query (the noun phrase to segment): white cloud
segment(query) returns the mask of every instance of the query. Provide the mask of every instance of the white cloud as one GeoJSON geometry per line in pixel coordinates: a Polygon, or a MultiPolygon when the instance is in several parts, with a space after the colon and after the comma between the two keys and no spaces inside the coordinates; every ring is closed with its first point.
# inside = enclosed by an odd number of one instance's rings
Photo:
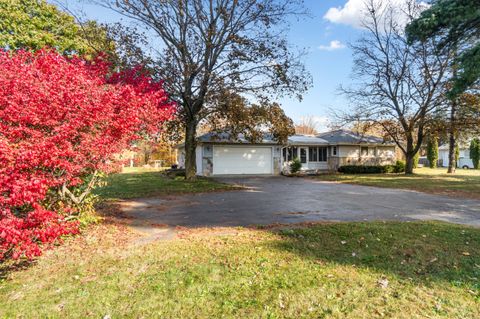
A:
{"type": "MultiPolygon", "coordinates": [[[[366,6],[366,0],[348,0],[344,6],[335,7],[329,8],[323,18],[333,23],[348,25],[357,28],[362,28],[362,23],[367,15],[366,6]]],[[[395,8],[401,10],[395,10],[397,23],[406,24],[408,19],[402,10],[410,0],[388,0],[387,3],[395,8]]],[[[428,8],[429,5],[424,1],[420,1],[419,4],[424,8],[428,8]]]]}
{"type": "Polygon", "coordinates": [[[334,7],[330,8],[324,16],[324,20],[325,19],[333,23],[350,25],[356,27],[361,27],[361,22],[364,16],[364,12],[365,4],[364,0],[348,0],[346,4],[342,7],[334,7]]]}
{"type": "Polygon", "coordinates": [[[334,40],[330,42],[329,45],[320,45],[318,48],[321,50],[328,51],[332,51],[342,49],[346,47],[345,44],[342,43],[338,40],[334,40]]]}

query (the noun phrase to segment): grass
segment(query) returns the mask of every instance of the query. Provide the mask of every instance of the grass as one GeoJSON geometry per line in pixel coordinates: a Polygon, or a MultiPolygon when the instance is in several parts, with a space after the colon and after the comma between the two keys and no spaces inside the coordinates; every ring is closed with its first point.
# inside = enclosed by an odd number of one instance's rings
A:
{"type": "Polygon", "coordinates": [[[480,229],[435,222],[419,223],[350,223],[320,224],[303,227],[252,229],[245,228],[185,230],[174,240],[156,242],[144,245],[135,244],[136,235],[117,227],[105,225],[94,226],[86,234],[70,240],[64,245],[48,252],[29,268],[10,273],[0,284],[0,317],[51,318],[101,318],[108,315],[112,318],[401,318],[477,318],[480,311],[480,229]]]}
{"type": "Polygon", "coordinates": [[[106,180],[106,186],[96,189],[95,193],[105,200],[109,201],[121,199],[126,199],[146,197],[174,194],[197,193],[235,189],[234,186],[218,182],[212,179],[198,177],[195,181],[186,181],[181,177],[173,178],[168,178],[162,175],[162,169],[136,168],[127,168],[122,173],[110,175],[106,180]]]}
{"type": "Polygon", "coordinates": [[[324,175],[317,177],[321,180],[378,187],[409,189],[429,193],[459,196],[480,199],[480,170],[468,170],[458,169],[455,175],[446,174],[446,168],[439,169],[421,168],[415,170],[415,174],[410,176],[393,174],[380,174],[350,175],[346,174],[328,175],[324,175]]]}

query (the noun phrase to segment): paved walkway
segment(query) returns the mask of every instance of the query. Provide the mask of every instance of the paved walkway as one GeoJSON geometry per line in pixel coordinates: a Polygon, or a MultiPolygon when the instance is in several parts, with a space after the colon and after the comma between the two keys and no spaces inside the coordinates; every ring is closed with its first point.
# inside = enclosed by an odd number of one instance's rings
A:
{"type": "Polygon", "coordinates": [[[157,226],[184,226],[188,227],[205,226],[238,226],[261,225],[276,223],[294,223],[310,221],[361,221],[384,220],[439,220],[476,226],[480,228],[480,200],[459,199],[404,190],[389,189],[325,182],[304,178],[268,177],[252,177],[250,178],[225,178],[221,181],[247,186],[246,190],[131,200],[122,202],[121,207],[124,213],[146,224],[153,224],[157,226]]]}

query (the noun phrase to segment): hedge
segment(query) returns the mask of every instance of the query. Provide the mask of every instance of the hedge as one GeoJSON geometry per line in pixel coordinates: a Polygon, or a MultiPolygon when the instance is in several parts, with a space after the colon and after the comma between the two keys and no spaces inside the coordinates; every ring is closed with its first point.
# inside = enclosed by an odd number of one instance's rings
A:
{"type": "Polygon", "coordinates": [[[405,163],[401,161],[397,161],[395,165],[372,165],[366,166],[360,165],[347,165],[339,167],[338,172],[348,174],[375,174],[396,173],[400,173],[405,172],[405,163]]]}

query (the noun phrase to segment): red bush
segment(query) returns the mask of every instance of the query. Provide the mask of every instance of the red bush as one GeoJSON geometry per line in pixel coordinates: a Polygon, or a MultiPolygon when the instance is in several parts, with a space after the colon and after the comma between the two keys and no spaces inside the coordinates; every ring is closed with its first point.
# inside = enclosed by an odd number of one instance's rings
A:
{"type": "Polygon", "coordinates": [[[174,114],[175,107],[168,101],[161,82],[155,81],[139,68],[119,73],[109,74],[109,65],[100,58],[88,63],[78,58],[68,59],[48,49],[33,53],[20,51],[15,53],[0,51],[0,250],[0,258],[25,256],[30,257],[41,254],[39,243],[51,243],[60,236],[77,232],[77,223],[64,221],[63,212],[54,212],[44,208],[42,204],[48,191],[62,187],[73,187],[81,183],[82,178],[95,171],[108,170],[115,156],[125,148],[142,133],[153,133],[159,130],[160,125],[174,114]]]}

